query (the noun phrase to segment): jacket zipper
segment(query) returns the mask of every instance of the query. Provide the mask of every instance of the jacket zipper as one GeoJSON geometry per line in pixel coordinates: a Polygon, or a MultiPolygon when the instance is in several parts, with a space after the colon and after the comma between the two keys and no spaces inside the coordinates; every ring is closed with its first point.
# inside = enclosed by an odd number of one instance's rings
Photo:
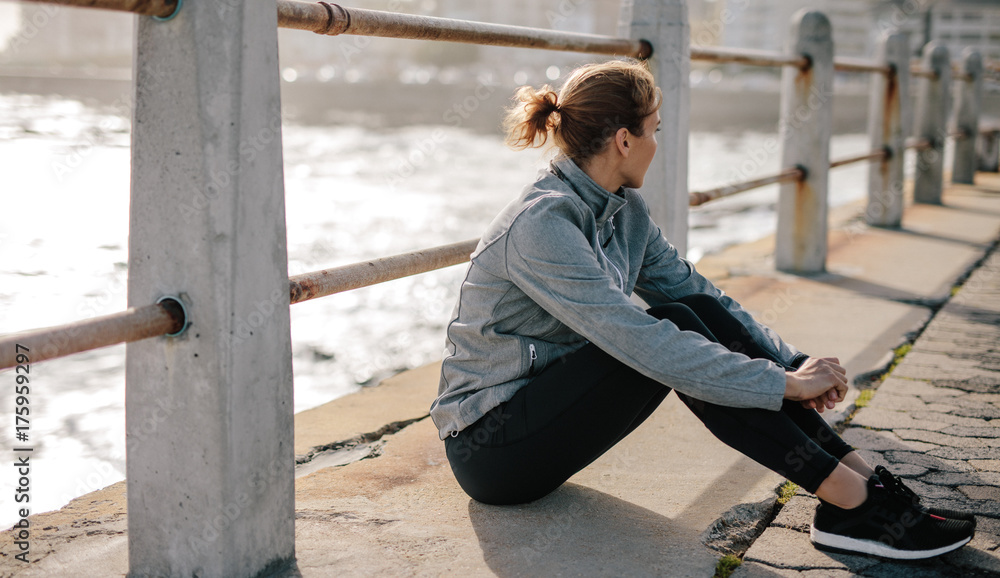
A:
{"type": "Polygon", "coordinates": [[[609,220],[612,230],[607,242],[602,245],[599,244],[599,248],[603,257],[611,264],[618,276],[621,291],[624,291],[624,282],[622,273],[615,263],[610,259],[604,251],[604,247],[608,245],[614,233],[613,216],[609,220]]]}
{"type": "Polygon", "coordinates": [[[534,367],[537,356],[536,350],[534,344],[529,344],[529,367],[528,374],[529,376],[533,375],[534,371],[534,367]]]}
{"type": "Polygon", "coordinates": [[[606,241],[602,244],[602,248],[606,248],[610,243],[613,237],[615,230],[613,219],[613,214],[609,219],[609,223],[611,227],[611,233],[606,241]]]}

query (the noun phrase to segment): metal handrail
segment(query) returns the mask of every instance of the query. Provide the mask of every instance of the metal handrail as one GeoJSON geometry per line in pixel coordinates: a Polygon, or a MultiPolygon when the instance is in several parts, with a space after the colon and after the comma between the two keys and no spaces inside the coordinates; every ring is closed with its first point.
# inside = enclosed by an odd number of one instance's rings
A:
{"type": "Polygon", "coordinates": [[[714,200],[730,196],[757,188],[776,183],[802,180],[805,176],[805,171],[800,168],[789,168],[776,174],[703,191],[689,193],[689,206],[699,206],[714,200]]]}
{"type": "Polygon", "coordinates": [[[842,72],[854,72],[875,73],[888,75],[892,73],[892,67],[875,61],[865,59],[848,57],[834,57],[834,70],[842,72]]]}
{"type": "MultiPolygon", "coordinates": [[[[776,174],[706,190],[689,193],[689,206],[699,206],[715,200],[765,186],[770,184],[800,180],[805,177],[805,172],[799,168],[790,168],[776,174]]],[[[885,148],[829,162],[830,169],[859,162],[883,159],[890,157],[890,152],[885,148]]]]}
{"type": "Polygon", "coordinates": [[[108,10],[121,11],[150,16],[167,17],[177,9],[178,0],[25,0],[30,2],[52,4],[75,7],[104,9],[108,10]]]}
{"type": "MultiPolygon", "coordinates": [[[[186,323],[186,316],[181,306],[168,299],[160,303],[127,310],[109,315],[37,330],[0,337],[0,370],[16,366],[16,345],[27,347],[31,352],[31,361],[36,362],[57,358],[121,343],[126,343],[179,332],[186,323]]],[[[479,243],[477,239],[294,276],[289,279],[290,304],[293,304],[354,289],[373,285],[466,262],[479,243]]]]}
{"type": "Polygon", "coordinates": [[[860,162],[886,159],[890,157],[890,151],[883,147],[882,149],[874,150],[867,153],[860,154],[853,156],[831,161],[829,167],[834,168],[860,162]]]}
{"type": "Polygon", "coordinates": [[[183,328],[185,322],[183,310],[175,303],[165,301],[160,303],[127,310],[123,312],[42,329],[8,335],[0,337],[0,370],[16,366],[17,344],[29,350],[32,363],[57,358],[85,351],[177,332],[183,328]]]}
{"type": "MultiPolygon", "coordinates": [[[[507,25],[344,7],[324,2],[313,3],[294,0],[276,0],[278,27],[305,30],[325,35],[349,34],[354,35],[432,40],[627,56],[647,59],[652,53],[651,43],[643,40],[507,25]]],[[[32,2],[105,9],[162,17],[174,14],[178,0],[27,0],[32,2]]]]}
{"type": "Polygon", "coordinates": [[[627,55],[645,59],[652,54],[651,44],[646,41],[590,34],[549,30],[536,28],[452,19],[355,8],[345,8],[336,4],[303,2],[296,0],[278,0],[278,27],[307,30],[324,35],[352,34],[357,35],[456,42],[616,55],[627,55]]]}
{"type": "Polygon", "coordinates": [[[923,150],[933,148],[934,144],[929,140],[925,138],[913,137],[906,139],[904,148],[908,149],[923,150]]]}
{"type": "Polygon", "coordinates": [[[750,49],[745,49],[718,47],[712,47],[692,45],[690,56],[691,60],[732,63],[760,66],[791,66],[806,70],[811,63],[807,57],[800,55],[792,55],[780,52],[750,49]]]}
{"type": "Polygon", "coordinates": [[[921,64],[911,64],[910,72],[912,76],[932,79],[936,79],[938,76],[934,70],[925,67],[921,64]]]}
{"type": "Polygon", "coordinates": [[[471,253],[475,250],[479,240],[475,239],[452,244],[353,264],[294,276],[289,279],[290,302],[294,304],[317,298],[372,285],[458,264],[469,261],[471,253]]]}

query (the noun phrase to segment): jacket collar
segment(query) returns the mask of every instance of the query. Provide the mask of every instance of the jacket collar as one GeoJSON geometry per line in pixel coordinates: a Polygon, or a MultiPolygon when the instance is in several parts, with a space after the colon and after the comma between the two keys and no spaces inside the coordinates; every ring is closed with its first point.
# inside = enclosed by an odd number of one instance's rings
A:
{"type": "Polygon", "coordinates": [[[594,212],[597,227],[601,228],[605,222],[627,203],[624,197],[618,194],[612,194],[599,185],[572,160],[560,154],[551,164],[552,170],[578,194],[584,202],[594,212]]]}

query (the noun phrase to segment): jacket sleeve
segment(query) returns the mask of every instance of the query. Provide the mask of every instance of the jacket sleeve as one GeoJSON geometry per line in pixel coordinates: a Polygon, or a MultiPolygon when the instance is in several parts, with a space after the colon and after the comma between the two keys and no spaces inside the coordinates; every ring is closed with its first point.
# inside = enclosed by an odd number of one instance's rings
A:
{"type": "Polygon", "coordinates": [[[650,218],[649,230],[642,268],[636,283],[635,291],[650,307],[673,301],[689,295],[701,293],[716,297],[750,332],[754,341],[770,352],[787,367],[797,367],[807,356],[783,341],[776,332],[756,320],[737,302],[696,271],[692,264],[679,256],[675,248],[665,239],[657,225],[650,218]]]}
{"type": "Polygon", "coordinates": [[[771,361],[746,358],[693,332],[681,331],[670,321],[656,319],[631,302],[608,273],[600,266],[596,253],[581,230],[582,212],[565,201],[543,198],[542,203],[556,203],[560,206],[522,215],[511,224],[506,241],[506,266],[508,278],[546,311],[604,351],[643,374],[692,397],[720,405],[736,407],[755,407],[773,410],[780,409],[785,388],[784,369],[771,361]]]}

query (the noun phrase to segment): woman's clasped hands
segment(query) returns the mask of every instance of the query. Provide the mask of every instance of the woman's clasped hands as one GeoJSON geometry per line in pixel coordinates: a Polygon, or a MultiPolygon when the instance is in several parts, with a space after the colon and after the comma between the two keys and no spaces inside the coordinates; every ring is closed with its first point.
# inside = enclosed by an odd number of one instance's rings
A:
{"type": "Polygon", "coordinates": [[[846,370],[835,357],[817,358],[809,357],[797,370],[786,373],[786,382],[785,399],[800,401],[804,407],[816,410],[821,413],[826,409],[833,409],[836,404],[844,400],[848,388],[846,370]]]}

